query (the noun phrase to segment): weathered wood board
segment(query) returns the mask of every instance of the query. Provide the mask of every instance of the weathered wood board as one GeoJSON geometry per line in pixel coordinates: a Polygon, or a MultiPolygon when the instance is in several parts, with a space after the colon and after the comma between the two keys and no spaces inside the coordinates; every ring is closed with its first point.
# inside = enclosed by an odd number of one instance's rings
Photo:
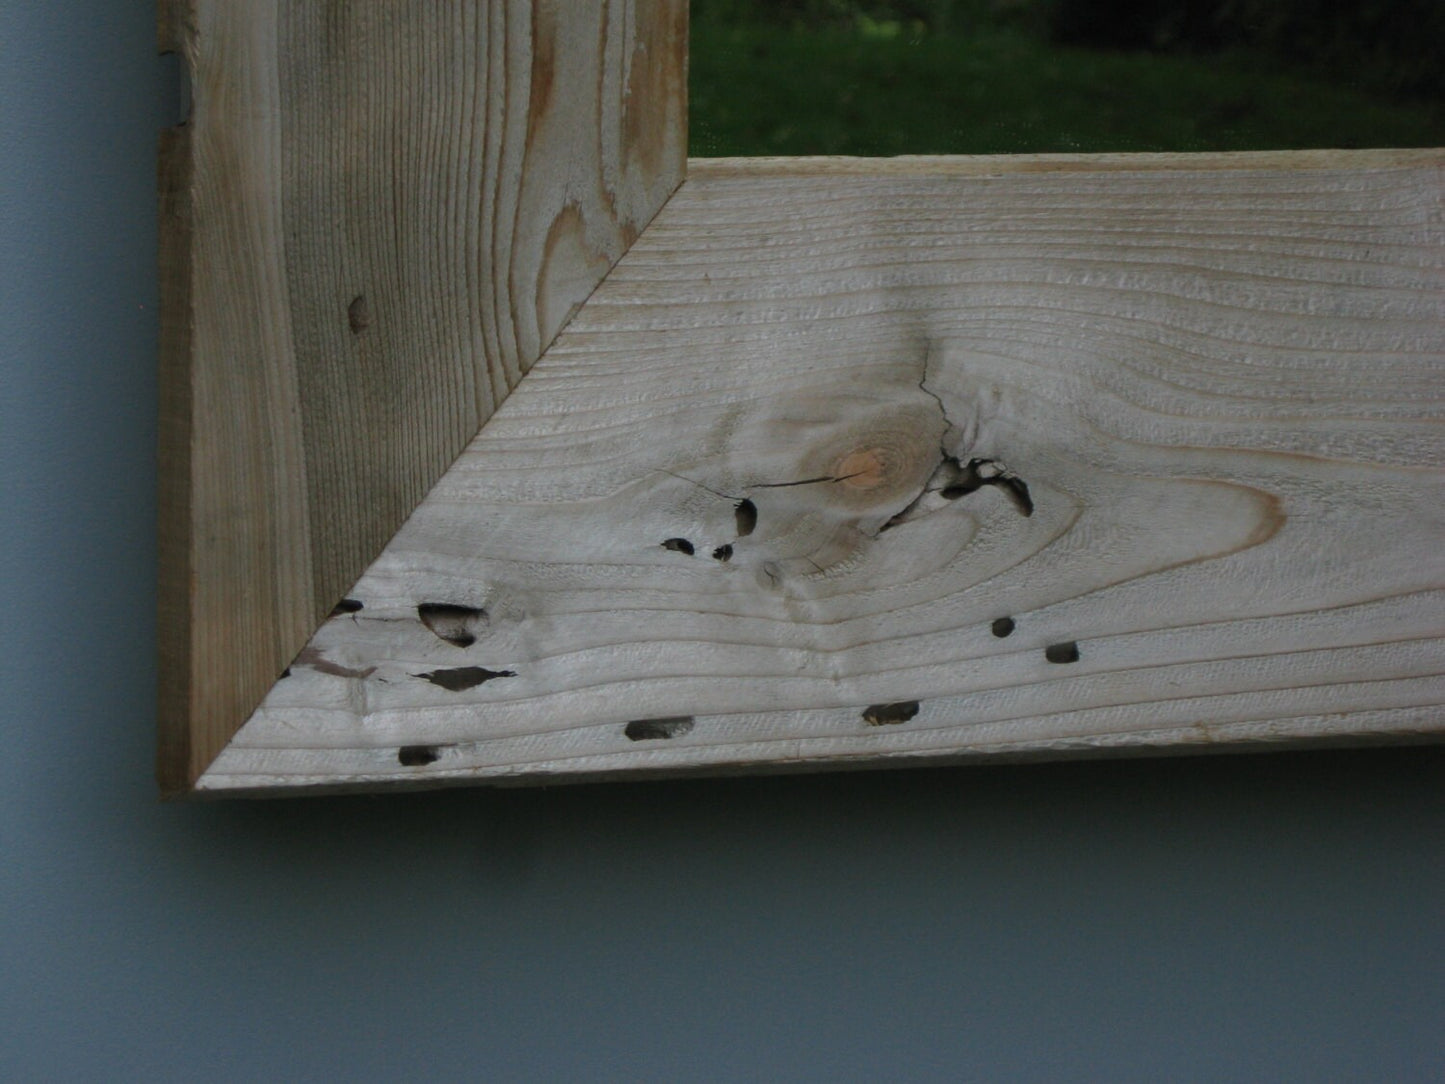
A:
{"type": "Polygon", "coordinates": [[[160,777],[164,791],[184,792],[213,759],[337,602],[679,183],[685,166],[687,0],[351,0],[161,0],[160,48],[184,54],[194,91],[194,115],[162,140],[161,585],[160,777]]]}
{"type": "Polygon", "coordinates": [[[250,721],[198,781],[201,793],[780,769],[1251,743],[1419,739],[1445,733],[1445,153],[1357,152],[1227,156],[703,162],[353,588],[351,605],[321,627],[250,721]]]}

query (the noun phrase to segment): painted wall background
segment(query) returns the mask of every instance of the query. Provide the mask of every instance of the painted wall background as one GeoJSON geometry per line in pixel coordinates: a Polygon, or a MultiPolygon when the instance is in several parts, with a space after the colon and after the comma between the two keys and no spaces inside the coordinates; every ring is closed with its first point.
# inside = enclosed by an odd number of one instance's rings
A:
{"type": "Polygon", "coordinates": [[[1439,1079],[1445,1072],[1445,755],[1437,748],[582,788],[160,806],[152,788],[155,386],[154,137],[175,109],[154,56],[150,0],[0,1],[0,827],[0,1077],[7,1080],[800,1079],[1439,1079]]]}

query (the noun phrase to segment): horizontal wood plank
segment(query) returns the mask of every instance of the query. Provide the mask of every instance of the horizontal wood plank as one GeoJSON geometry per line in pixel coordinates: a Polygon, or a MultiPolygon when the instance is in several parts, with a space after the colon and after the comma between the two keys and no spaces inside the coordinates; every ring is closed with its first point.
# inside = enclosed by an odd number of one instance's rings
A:
{"type": "Polygon", "coordinates": [[[685,166],[686,0],[393,2],[318,3],[313,0],[165,0],[160,7],[160,45],[184,53],[194,88],[194,115],[162,143],[161,671],[159,775],[165,792],[183,793],[214,758],[308,638],[679,183],[685,166]]]}
{"type": "Polygon", "coordinates": [[[1445,160],[1435,151],[1297,155],[990,160],[693,162],[689,180],[352,590],[355,605],[326,623],[198,786],[208,792],[814,768],[1117,751],[1432,737],[1445,729],[1445,160]]]}

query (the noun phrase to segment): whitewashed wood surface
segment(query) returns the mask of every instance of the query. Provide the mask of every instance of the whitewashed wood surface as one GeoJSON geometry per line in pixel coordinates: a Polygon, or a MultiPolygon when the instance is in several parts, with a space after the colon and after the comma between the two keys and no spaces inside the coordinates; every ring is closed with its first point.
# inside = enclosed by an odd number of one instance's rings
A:
{"type": "Polygon", "coordinates": [[[1445,729],[1445,159],[1434,151],[1250,156],[691,163],[689,180],[406,524],[200,782],[199,790],[560,779],[636,774],[779,769],[1268,742],[1417,739],[1445,729]]]}

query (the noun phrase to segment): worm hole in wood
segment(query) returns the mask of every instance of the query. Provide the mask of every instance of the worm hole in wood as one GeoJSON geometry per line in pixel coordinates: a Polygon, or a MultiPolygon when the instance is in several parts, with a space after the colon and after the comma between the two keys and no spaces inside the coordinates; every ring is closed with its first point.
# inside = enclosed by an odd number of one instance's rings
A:
{"type": "Polygon", "coordinates": [[[1065,664],[1077,662],[1081,656],[1076,642],[1069,641],[1048,645],[1045,650],[1045,657],[1048,662],[1058,664],[1065,664]]]}
{"type": "Polygon", "coordinates": [[[672,551],[679,552],[690,556],[695,554],[695,548],[692,542],[687,539],[679,537],[665,539],[661,544],[662,548],[672,551]]]}
{"type": "Polygon", "coordinates": [[[739,538],[749,536],[755,529],[757,524],[757,509],[755,503],[750,499],[745,498],[736,504],[735,511],[736,530],[739,538]]]}
{"type": "Polygon", "coordinates": [[[478,628],[486,623],[487,617],[485,610],[477,607],[446,603],[422,603],[417,606],[418,617],[426,627],[441,639],[458,647],[467,647],[476,642],[478,628]]]}
{"type": "Polygon", "coordinates": [[[513,670],[493,671],[479,666],[463,667],[440,669],[425,673],[413,675],[449,691],[456,692],[464,691],[495,679],[517,676],[513,670]]]}
{"type": "Polygon", "coordinates": [[[331,616],[334,617],[355,613],[361,611],[364,607],[363,603],[359,600],[351,598],[344,598],[332,609],[331,616]]]}
{"type": "Polygon", "coordinates": [[[725,544],[718,547],[713,551],[712,556],[715,560],[724,563],[730,560],[733,554],[733,546],[730,544],[725,544]]]}
{"type": "Polygon", "coordinates": [[[627,723],[624,729],[625,736],[632,741],[665,740],[683,735],[691,731],[694,725],[694,717],[667,717],[637,720],[627,723]]]}
{"type": "Polygon", "coordinates": [[[991,631],[994,636],[1000,638],[1005,638],[1012,634],[1015,630],[1016,624],[1013,618],[1005,616],[995,619],[991,625],[991,631]]]}
{"type": "Polygon", "coordinates": [[[863,720],[871,726],[894,725],[906,722],[916,716],[920,708],[919,701],[911,701],[877,704],[867,707],[862,714],[863,720]]]}
{"type": "Polygon", "coordinates": [[[438,760],[440,755],[439,749],[435,746],[421,745],[402,746],[398,751],[398,762],[403,766],[409,767],[426,766],[438,760]]]}

